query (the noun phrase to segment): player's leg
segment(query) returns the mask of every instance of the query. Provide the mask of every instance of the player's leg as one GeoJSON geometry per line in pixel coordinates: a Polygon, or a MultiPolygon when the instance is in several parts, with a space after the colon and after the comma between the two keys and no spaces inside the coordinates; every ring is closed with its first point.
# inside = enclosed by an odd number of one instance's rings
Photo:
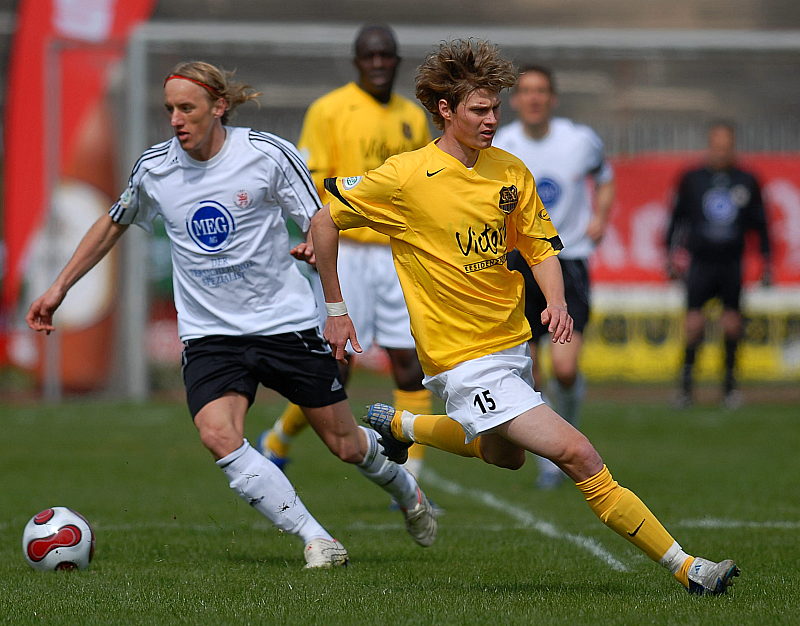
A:
{"type": "Polygon", "coordinates": [[[723,304],[723,312],[721,318],[721,322],[724,344],[724,361],[723,404],[728,408],[738,408],[741,404],[741,394],[737,388],[736,375],[736,360],[738,348],[743,329],[743,323],[740,306],[742,282],[741,269],[741,263],[727,264],[720,268],[719,282],[721,286],[720,294],[723,304]]]}
{"type": "Polygon", "coordinates": [[[714,292],[713,277],[705,265],[693,260],[689,268],[686,279],[687,299],[687,307],[684,325],[684,356],[680,380],[680,388],[676,402],[677,406],[682,407],[690,406],[693,401],[694,379],[693,373],[698,350],[702,343],[704,338],[705,318],[702,312],[703,305],[712,297],[714,292]]]}
{"type": "Polygon", "coordinates": [[[573,319],[573,337],[569,343],[550,343],[553,377],[550,387],[549,398],[555,411],[574,426],[578,426],[580,409],[585,391],[585,383],[579,371],[579,360],[583,344],[583,333],[588,322],[590,313],[589,296],[590,292],[588,266],[584,260],[566,259],[561,261],[562,271],[564,278],[566,296],[569,312],[573,319]]]}
{"type": "Polygon", "coordinates": [[[437,524],[433,509],[411,473],[382,455],[376,431],[357,425],[347,402],[343,401],[323,407],[304,407],[309,423],[329,449],[342,460],[356,465],[362,475],[388,493],[397,503],[406,520],[407,529],[417,543],[423,546],[430,546],[436,537],[437,524]]]}
{"type": "Polygon", "coordinates": [[[693,593],[712,594],[724,592],[732,577],[738,575],[738,569],[732,561],[717,563],[693,557],[686,553],[637,495],[614,480],[598,453],[587,438],[548,406],[543,404],[529,410],[518,417],[495,428],[493,432],[506,438],[512,443],[540,456],[551,459],[574,481],[592,510],[604,524],[645,553],[648,557],[670,570],[674,577],[693,593]]]}
{"type": "Polygon", "coordinates": [[[261,383],[274,389],[291,401],[300,404],[311,426],[333,454],[343,461],[357,465],[362,474],[397,500],[404,515],[408,531],[420,545],[431,545],[436,535],[436,522],[432,508],[411,474],[380,454],[376,434],[357,425],[347,402],[345,390],[339,381],[338,367],[317,328],[260,339],[250,354],[250,366],[261,383]]]}
{"type": "Polygon", "coordinates": [[[201,341],[186,348],[184,355],[184,377],[190,411],[202,442],[215,458],[217,464],[226,476],[232,489],[281,530],[299,536],[304,542],[307,567],[329,567],[347,564],[347,552],[308,511],[284,474],[271,462],[259,453],[243,438],[245,414],[254,396],[257,384],[240,365],[241,346],[224,345],[231,340],[215,341],[201,341]]]}

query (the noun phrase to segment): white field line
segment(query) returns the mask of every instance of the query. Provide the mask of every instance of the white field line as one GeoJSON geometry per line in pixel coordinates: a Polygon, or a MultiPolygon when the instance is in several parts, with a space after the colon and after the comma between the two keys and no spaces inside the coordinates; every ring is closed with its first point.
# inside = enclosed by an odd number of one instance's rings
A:
{"type": "Polygon", "coordinates": [[[683,520],[670,525],[686,528],[728,529],[736,528],[759,529],[768,529],[789,530],[800,529],[800,522],[794,521],[763,521],[759,522],[740,520],[721,519],[711,518],[704,518],[700,519],[689,519],[683,520]]]}
{"type": "Polygon", "coordinates": [[[565,540],[587,551],[604,562],[612,569],[624,572],[629,571],[628,567],[609,552],[593,539],[559,530],[554,524],[539,519],[531,513],[508,502],[502,500],[489,492],[481,490],[468,488],[440,476],[431,469],[426,468],[425,475],[425,482],[445,491],[453,495],[466,496],[488,507],[506,514],[514,519],[525,527],[533,529],[550,538],[565,540]]]}

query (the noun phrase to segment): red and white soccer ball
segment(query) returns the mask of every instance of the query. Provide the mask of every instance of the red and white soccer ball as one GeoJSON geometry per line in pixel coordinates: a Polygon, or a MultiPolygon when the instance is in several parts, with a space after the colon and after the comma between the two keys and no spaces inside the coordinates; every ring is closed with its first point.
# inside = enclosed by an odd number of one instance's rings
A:
{"type": "Polygon", "coordinates": [[[65,507],[52,507],[42,511],[30,519],[23,530],[22,547],[24,556],[29,565],[36,570],[44,571],[86,569],[93,557],[95,538],[92,528],[84,517],[72,509],[65,507]]]}

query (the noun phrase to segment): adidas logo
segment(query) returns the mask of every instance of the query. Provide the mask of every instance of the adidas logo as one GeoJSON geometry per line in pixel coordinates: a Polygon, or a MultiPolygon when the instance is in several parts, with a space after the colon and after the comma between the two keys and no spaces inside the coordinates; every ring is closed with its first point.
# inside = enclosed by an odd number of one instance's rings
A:
{"type": "Polygon", "coordinates": [[[333,382],[331,387],[331,391],[337,391],[343,388],[343,386],[339,380],[338,378],[335,378],[333,382]]]}

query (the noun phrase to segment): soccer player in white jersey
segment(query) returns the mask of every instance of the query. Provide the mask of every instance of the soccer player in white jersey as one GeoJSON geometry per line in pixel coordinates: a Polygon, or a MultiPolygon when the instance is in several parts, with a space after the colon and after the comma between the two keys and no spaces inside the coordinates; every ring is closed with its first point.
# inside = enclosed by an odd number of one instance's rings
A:
{"type": "MultiPolygon", "coordinates": [[[[552,343],[550,349],[554,377],[547,386],[548,399],[559,414],[577,427],[586,384],[578,369],[584,330],[590,317],[590,295],[589,258],[605,233],[615,193],[613,171],[605,157],[602,141],[591,128],[560,117],[553,117],[557,96],[553,73],[549,68],[532,64],[522,70],[511,97],[511,105],[518,115],[518,120],[499,129],[493,144],[519,157],[535,177],[538,192],[558,232],[564,247],[558,257],[563,275],[567,305],[574,322],[572,341],[565,343],[552,343]]],[[[508,268],[520,271],[525,279],[525,313],[532,329],[531,350],[534,357],[534,380],[538,390],[542,391],[543,371],[535,350],[548,329],[538,319],[546,301],[527,264],[518,251],[511,251],[508,260],[508,268]]],[[[538,487],[546,489],[555,487],[566,477],[554,464],[539,457],[538,487]]]]}
{"type": "Polygon", "coordinates": [[[416,93],[443,135],[422,149],[391,157],[380,167],[364,175],[326,180],[332,199],[311,221],[315,252],[329,314],[324,333],[338,358],[342,358],[348,341],[357,346],[357,337],[340,290],[336,264],[339,230],[367,225],[389,235],[427,387],[444,399],[448,415],[415,415],[384,404],[371,405],[365,420],[380,433],[386,456],[403,463],[410,442],[422,443],[512,469],[521,468],[527,451],[553,460],[573,480],[592,510],[605,524],[670,571],[691,593],[722,594],[739,571],[732,559],[718,563],[688,555],[635,494],[617,483],[588,439],[544,402],[533,386],[529,347],[530,327],[523,313],[523,277],[505,267],[506,254],[515,247],[523,254],[547,300],[539,320],[548,327],[554,342],[570,342],[573,322],[568,313],[560,267],[556,255],[562,245],[529,171],[518,158],[491,145],[498,125],[500,91],[516,83],[516,71],[489,42],[455,40],[442,43],[417,70],[416,93]]]}
{"type": "MultiPolygon", "coordinates": [[[[311,178],[295,147],[275,135],[226,125],[233,108],[260,95],[221,69],[201,61],[178,64],[164,81],[164,102],[175,137],[146,150],[134,166],[126,189],[112,208],[91,227],[51,287],[30,306],[26,320],[32,330],[53,332],[53,316],[70,288],[112,248],[131,223],[150,231],[155,217],[162,217],[171,245],[179,336],[184,343],[183,372],[189,408],[201,440],[226,476],[234,491],[282,530],[303,539],[306,567],[314,568],[346,565],[348,553],[306,509],[287,477],[243,438],[245,417],[260,382],[301,406],[326,446],[342,460],[351,463],[399,502],[409,534],[423,547],[432,543],[438,526],[431,507],[412,475],[380,454],[376,432],[357,426],[348,406],[334,359],[318,330],[318,314],[311,288],[291,259],[285,218],[291,218],[305,233],[320,203],[311,178]]],[[[291,251],[296,257],[311,261],[314,250],[305,242],[291,251]]]]}

